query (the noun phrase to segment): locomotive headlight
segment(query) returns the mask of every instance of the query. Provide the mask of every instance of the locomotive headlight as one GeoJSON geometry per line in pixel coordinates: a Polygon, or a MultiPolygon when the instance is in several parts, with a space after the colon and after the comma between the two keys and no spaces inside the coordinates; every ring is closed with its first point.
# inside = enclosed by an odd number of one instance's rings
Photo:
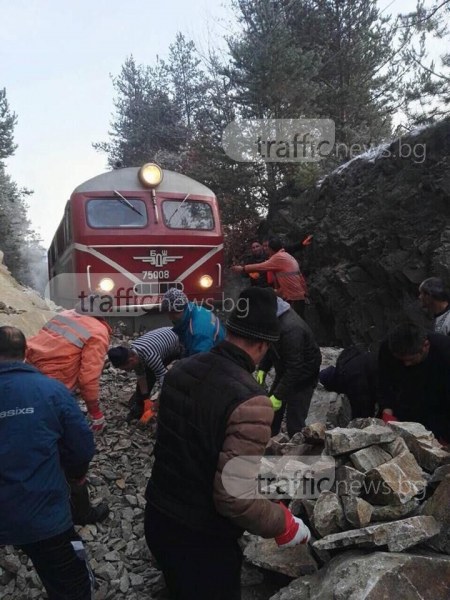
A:
{"type": "Polygon", "coordinates": [[[204,275],[200,278],[199,283],[202,288],[209,288],[212,286],[213,282],[213,280],[211,276],[207,275],[204,275]]]}
{"type": "Polygon", "coordinates": [[[112,291],[115,286],[113,279],[109,278],[105,278],[101,279],[98,285],[98,288],[103,292],[108,292],[112,291]]]}
{"type": "Polygon", "coordinates": [[[157,187],[161,182],[163,178],[163,172],[161,168],[155,163],[145,163],[140,169],[138,173],[139,180],[143,186],[151,188],[157,187]]]}

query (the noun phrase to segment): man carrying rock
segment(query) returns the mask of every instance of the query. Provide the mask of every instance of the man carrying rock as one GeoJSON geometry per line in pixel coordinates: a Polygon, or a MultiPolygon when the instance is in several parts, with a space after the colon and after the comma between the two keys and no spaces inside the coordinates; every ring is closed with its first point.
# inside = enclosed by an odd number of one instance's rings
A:
{"type": "Polygon", "coordinates": [[[382,417],[385,422],[395,420],[419,422],[434,433],[436,437],[450,443],[450,337],[432,333],[427,334],[423,327],[407,321],[392,329],[387,338],[381,345],[379,353],[379,374],[382,417]]]}
{"type": "Polygon", "coordinates": [[[155,462],[146,492],[145,533],[148,546],[161,566],[172,600],[236,600],[240,598],[240,574],[242,554],[238,541],[244,530],[269,538],[274,536],[279,546],[289,546],[309,541],[309,531],[302,521],[294,517],[283,505],[273,503],[254,494],[238,497],[229,493],[223,473],[231,459],[241,456],[252,456],[259,462],[269,438],[273,412],[270,400],[252,376],[252,372],[269,347],[279,337],[279,325],[276,315],[276,297],[271,289],[253,287],[243,291],[227,322],[227,339],[208,352],[197,354],[176,363],[166,376],[162,390],[155,450],[155,462]]]}
{"type": "Polygon", "coordinates": [[[87,560],[82,540],[74,530],[67,486],[66,477],[79,481],[84,478],[95,450],[93,435],[76,401],[64,385],[43,375],[32,366],[24,363],[26,342],[23,333],[14,327],[2,326],[0,332],[0,545],[14,545],[21,549],[31,560],[51,600],[89,600],[93,598],[92,589],[93,578],[87,560]]]}
{"type": "Polygon", "coordinates": [[[134,370],[138,378],[135,392],[130,400],[130,411],[127,420],[139,419],[141,423],[147,423],[155,413],[150,396],[155,385],[161,386],[169,364],[180,356],[181,348],[178,336],[171,327],[163,327],[148,332],[131,343],[130,347],[122,346],[111,348],[108,352],[108,356],[113,366],[127,371],[134,370]]]}

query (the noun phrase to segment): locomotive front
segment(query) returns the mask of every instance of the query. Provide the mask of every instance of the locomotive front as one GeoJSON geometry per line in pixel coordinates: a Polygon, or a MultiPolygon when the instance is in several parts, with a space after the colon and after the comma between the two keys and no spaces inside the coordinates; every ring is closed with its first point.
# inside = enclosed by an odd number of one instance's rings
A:
{"type": "Polygon", "coordinates": [[[190,300],[210,308],[222,301],[223,238],[217,201],[213,192],[202,184],[184,175],[162,169],[154,163],[148,163],[142,167],[118,169],[88,180],[74,190],[49,252],[52,299],[66,306],[78,302],[85,302],[88,296],[94,294],[100,297],[104,313],[138,317],[158,308],[164,293],[172,286],[183,290],[190,300]]]}

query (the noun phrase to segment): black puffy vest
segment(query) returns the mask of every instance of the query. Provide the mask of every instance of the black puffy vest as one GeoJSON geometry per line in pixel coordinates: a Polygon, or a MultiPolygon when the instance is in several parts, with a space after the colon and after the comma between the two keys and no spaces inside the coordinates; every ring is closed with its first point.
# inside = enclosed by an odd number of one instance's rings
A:
{"type": "Polygon", "coordinates": [[[209,352],[197,354],[176,363],[166,376],[161,394],[155,450],[155,462],[146,493],[147,500],[161,512],[192,529],[227,537],[239,537],[243,531],[216,511],[213,501],[214,478],[229,416],[238,405],[253,397],[261,394],[261,389],[251,374],[255,367],[249,356],[233,344],[224,341],[209,352]]]}

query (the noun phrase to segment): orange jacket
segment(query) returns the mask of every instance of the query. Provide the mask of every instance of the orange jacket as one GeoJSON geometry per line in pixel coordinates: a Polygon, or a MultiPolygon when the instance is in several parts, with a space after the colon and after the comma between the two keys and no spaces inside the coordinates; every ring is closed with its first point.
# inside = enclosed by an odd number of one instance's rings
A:
{"type": "Polygon", "coordinates": [[[99,412],[99,381],[109,343],[109,339],[111,330],[107,323],[94,317],[81,315],[73,310],[67,310],[59,313],[53,318],[34,336],[27,340],[27,347],[26,360],[40,370],[44,374],[61,382],[71,391],[78,388],[90,414],[99,412]]]}
{"type": "Polygon", "coordinates": [[[260,271],[274,272],[274,287],[278,290],[278,294],[284,299],[289,301],[300,300],[304,300],[307,293],[306,282],[300,270],[297,260],[283,249],[281,249],[270,257],[269,259],[261,263],[249,264],[245,265],[245,272],[260,271]]]}

